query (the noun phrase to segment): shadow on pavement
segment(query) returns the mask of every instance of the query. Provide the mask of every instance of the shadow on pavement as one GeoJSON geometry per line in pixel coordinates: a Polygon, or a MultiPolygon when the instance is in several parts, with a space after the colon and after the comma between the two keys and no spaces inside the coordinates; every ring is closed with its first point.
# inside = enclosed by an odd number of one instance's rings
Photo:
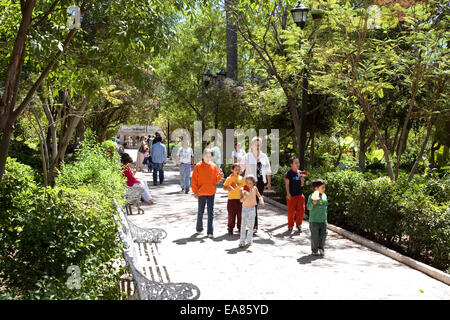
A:
{"type": "Polygon", "coordinates": [[[195,233],[194,234],[187,238],[184,238],[173,240],[173,242],[179,245],[183,245],[188,243],[189,242],[205,242],[204,239],[208,237],[206,235],[198,238],[198,235],[199,234],[195,233]]]}
{"type": "Polygon", "coordinates": [[[264,244],[273,245],[276,243],[273,240],[269,239],[254,239],[253,242],[259,244],[264,244]]]}
{"type": "Polygon", "coordinates": [[[314,256],[311,254],[303,256],[298,259],[297,260],[299,264],[308,264],[314,261],[319,259],[323,259],[323,257],[319,256],[314,256]]]}
{"type": "Polygon", "coordinates": [[[264,229],[264,231],[268,233],[271,232],[275,231],[276,230],[286,226],[286,224],[284,223],[280,225],[272,228],[270,229],[264,229]]]}
{"type": "Polygon", "coordinates": [[[229,254],[237,254],[239,252],[247,252],[248,248],[246,247],[241,247],[243,248],[237,247],[236,248],[228,249],[224,250],[229,254]]]}
{"type": "Polygon", "coordinates": [[[226,233],[222,235],[217,237],[214,237],[213,240],[214,241],[216,242],[225,240],[228,241],[235,241],[239,239],[239,235],[238,234],[234,234],[231,236],[227,234],[229,233],[226,233]]]}

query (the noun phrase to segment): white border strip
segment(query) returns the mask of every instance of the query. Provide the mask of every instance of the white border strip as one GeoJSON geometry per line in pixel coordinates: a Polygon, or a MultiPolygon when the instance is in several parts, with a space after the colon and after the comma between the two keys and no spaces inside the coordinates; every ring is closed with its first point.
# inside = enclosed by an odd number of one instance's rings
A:
{"type": "MultiPolygon", "coordinates": [[[[354,241],[371,249],[409,266],[426,274],[431,277],[443,282],[448,285],[450,285],[450,275],[442,271],[408,257],[401,254],[384,246],[341,228],[331,224],[327,224],[327,229],[328,229],[354,241]]],[[[287,206],[280,203],[265,196],[264,197],[264,201],[279,208],[287,211],[287,206]]]]}

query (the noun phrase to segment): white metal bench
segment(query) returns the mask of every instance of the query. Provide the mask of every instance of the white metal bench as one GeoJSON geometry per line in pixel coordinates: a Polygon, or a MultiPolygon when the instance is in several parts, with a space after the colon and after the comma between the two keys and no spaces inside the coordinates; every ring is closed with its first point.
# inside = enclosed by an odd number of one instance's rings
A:
{"type": "Polygon", "coordinates": [[[144,191],[143,189],[135,187],[127,187],[127,190],[124,196],[126,198],[127,202],[125,206],[125,207],[127,214],[131,215],[132,213],[132,205],[136,205],[138,212],[138,214],[144,214],[144,210],[140,207],[142,203],[141,198],[144,191]]]}
{"type": "MultiPolygon", "coordinates": [[[[131,225],[115,201],[119,219],[113,215],[122,244],[125,261],[131,273],[132,278],[128,277],[123,278],[122,289],[127,295],[127,299],[152,300],[194,300],[198,299],[200,295],[200,291],[198,287],[190,283],[175,283],[171,282],[167,269],[163,261],[157,244],[162,238],[158,236],[154,237],[149,237],[139,238],[139,234],[133,234],[131,225]]],[[[167,235],[164,230],[158,229],[164,231],[164,237],[167,235]]]]}
{"type": "Polygon", "coordinates": [[[112,199],[116,207],[117,212],[121,221],[122,225],[129,229],[132,240],[137,243],[151,243],[155,242],[156,243],[167,237],[167,234],[165,230],[160,228],[142,228],[136,225],[131,221],[129,220],[127,216],[120,207],[117,203],[115,199],[112,199]]]}

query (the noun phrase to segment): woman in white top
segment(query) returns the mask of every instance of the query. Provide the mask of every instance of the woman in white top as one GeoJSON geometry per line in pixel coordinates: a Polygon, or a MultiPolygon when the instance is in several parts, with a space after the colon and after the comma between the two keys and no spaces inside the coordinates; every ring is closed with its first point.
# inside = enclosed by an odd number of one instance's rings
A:
{"type": "MultiPolygon", "coordinates": [[[[251,142],[250,146],[250,150],[242,159],[240,163],[241,165],[241,169],[244,170],[246,175],[251,174],[257,177],[257,181],[256,185],[260,194],[263,195],[264,188],[271,189],[271,169],[270,162],[268,157],[265,153],[261,152],[260,148],[263,140],[259,137],[254,137],[251,142]]],[[[255,221],[254,232],[255,234],[258,228],[257,207],[255,221]]]]}
{"type": "Polygon", "coordinates": [[[236,164],[240,164],[243,158],[246,154],[244,150],[241,149],[241,147],[240,143],[235,143],[234,148],[235,146],[235,151],[234,149],[232,153],[233,163],[236,164]]]}
{"type": "Polygon", "coordinates": [[[136,164],[136,171],[140,172],[141,170],[142,172],[145,167],[145,166],[143,163],[144,159],[145,149],[147,147],[146,138],[143,136],[139,142],[137,148],[138,148],[136,164]]]}

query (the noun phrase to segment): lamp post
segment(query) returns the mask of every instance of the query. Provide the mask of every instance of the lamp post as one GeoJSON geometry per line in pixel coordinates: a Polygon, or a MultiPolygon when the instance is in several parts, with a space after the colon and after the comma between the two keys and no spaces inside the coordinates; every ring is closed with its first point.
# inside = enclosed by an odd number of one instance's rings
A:
{"type": "MultiPolygon", "coordinates": [[[[302,81],[302,97],[301,120],[301,124],[299,142],[299,157],[300,165],[303,170],[306,169],[305,160],[305,155],[306,133],[306,117],[308,106],[308,78],[309,70],[305,68],[303,72],[302,81]]],[[[291,11],[293,19],[297,26],[303,29],[306,25],[308,18],[308,13],[310,9],[306,7],[298,1],[298,3],[291,11]]],[[[322,11],[320,10],[312,10],[312,16],[314,20],[320,19],[322,15],[322,11]]],[[[301,38],[299,41],[299,50],[301,50],[301,38]]]]}

